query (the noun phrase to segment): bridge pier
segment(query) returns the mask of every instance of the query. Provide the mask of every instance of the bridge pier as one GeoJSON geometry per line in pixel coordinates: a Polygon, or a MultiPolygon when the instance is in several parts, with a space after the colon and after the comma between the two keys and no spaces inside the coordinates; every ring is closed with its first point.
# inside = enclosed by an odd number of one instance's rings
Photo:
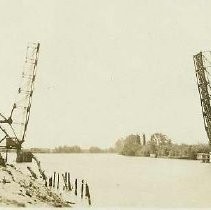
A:
{"type": "Polygon", "coordinates": [[[33,154],[30,152],[23,151],[21,150],[17,150],[17,154],[16,161],[17,163],[26,162],[32,162],[32,160],[33,154]]]}

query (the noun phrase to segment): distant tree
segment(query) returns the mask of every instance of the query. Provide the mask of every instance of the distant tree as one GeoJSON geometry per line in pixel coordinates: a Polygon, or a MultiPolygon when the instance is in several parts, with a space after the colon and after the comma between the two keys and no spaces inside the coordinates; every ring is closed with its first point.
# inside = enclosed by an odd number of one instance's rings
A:
{"type": "Polygon", "coordinates": [[[168,156],[172,146],[171,140],[165,135],[161,133],[156,133],[152,134],[149,142],[148,143],[149,147],[150,145],[150,152],[155,153],[160,156],[168,156]]]}
{"type": "Polygon", "coordinates": [[[70,146],[64,145],[66,146],[60,146],[55,148],[54,151],[56,153],[81,153],[82,151],[80,147],[76,145],[74,146],[70,146]]]}
{"type": "Polygon", "coordinates": [[[210,148],[208,144],[197,144],[193,145],[183,144],[177,145],[179,144],[172,144],[171,149],[169,153],[169,156],[179,158],[193,159],[194,161],[197,157],[197,153],[208,153],[210,152],[210,148]]]}
{"type": "Polygon", "coordinates": [[[180,155],[180,146],[177,144],[172,144],[171,148],[169,152],[169,156],[172,157],[179,157],[180,155]]]}
{"type": "Polygon", "coordinates": [[[70,146],[69,151],[70,151],[74,153],[81,153],[82,151],[80,147],[76,145],[71,147],[70,146]]]}
{"type": "Polygon", "coordinates": [[[197,144],[193,145],[183,144],[178,144],[172,143],[171,139],[168,136],[161,133],[156,133],[152,134],[149,141],[145,142],[143,136],[143,141],[141,144],[140,140],[140,136],[131,134],[124,139],[119,139],[115,144],[115,151],[123,155],[136,156],[148,156],[151,154],[149,153],[154,153],[158,155],[159,156],[166,156],[172,158],[192,159],[196,159],[197,157],[197,153],[208,153],[211,151],[211,147],[207,144],[197,144]]]}
{"type": "Polygon", "coordinates": [[[134,134],[127,136],[125,140],[124,139],[124,144],[123,148],[121,152],[121,154],[131,156],[135,156],[138,150],[141,148],[140,137],[139,135],[132,135],[134,134]]]}
{"type": "Polygon", "coordinates": [[[137,157],[138,156],[142,156],[146,157],[150,156],[150,152],[151,154],[150,150],[150,146],[148,145],[144,145],[140,147],[139,148],[136,152],[137,157]]]}
{"type": "Polygon", "coordinates": [[[143,142],[142,143],[144,147],[146,144],[146,136],[147,135],[143,134],[143,142]]]}
{"type": "Polygon", "coordinates": [[[31,148],[29,151],[33,153],[51,153],[51,149],[47,148],[31,148]]]}
{"type": "Polygon", "coordinates": [[[118,139],[115,144],[115,148],[114,146],[116,152],[119,153],[121,153],[123,149],[124,145],[124,139],[122,138],[120,139],[118,139]]]}
{"type": "Polygon", "coordinates": [[[95,146],[89,148],[89,150],[90,153],[100,153],[105,152],[103,150],[98,147],[93,147],[95,146]]]}

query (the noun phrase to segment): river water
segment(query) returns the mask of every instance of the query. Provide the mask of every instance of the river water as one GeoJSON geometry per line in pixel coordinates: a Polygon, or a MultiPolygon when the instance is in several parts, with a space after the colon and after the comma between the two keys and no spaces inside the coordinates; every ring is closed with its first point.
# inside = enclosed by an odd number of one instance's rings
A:
{"type": "Polygon", "coordinates": [[[137,207],[141,208],[150,207],[166,207],[170,208],[177,207],[186,207],[184,208],[195,207],[199,208],[204,207],[211,207],[211,164],[206,164],[199,161],[165,159],[138,157],[129,157],[113,154],[35,154],[41,160],[42,166],[50,176],[55,171],[71,173],[71,177],[80,179],[86,179],[90,187],[90,191],[93,207],[137,207]]]}

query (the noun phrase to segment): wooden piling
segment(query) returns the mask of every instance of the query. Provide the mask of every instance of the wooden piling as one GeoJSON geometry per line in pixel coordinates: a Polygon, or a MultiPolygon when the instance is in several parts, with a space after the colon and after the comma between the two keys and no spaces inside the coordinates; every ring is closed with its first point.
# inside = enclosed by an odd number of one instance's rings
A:
{"type": "Polygon", "coordinates": [[[65,185],[64,174],[62,173],[61,175],[64,183],[63,188],[64,191],[65,189],[65,185]]]}
{"type": "Polygon", "coordinates": [[[64,186],[66,186],[66,190],[68,190],[68,172],[65,172],[65,181],[66,185],[64,186]]]}
{"type": "Polygon", "coordinates": [[[66,190],[67,190],[67,186],[66,179],[67,175],[65,171],[64,175],[63,180],[64,178],[64,185],[65,183],[64,188],[66,190]]]}
{"type": "Polygon", "coordinates": [[[68,171],[68,190],[71,191],[72,189],[70,179],[70,173],[68,171]]]}
{"type": "Polygon", "coordinates": [[[56,172],[54,172],[53,179],[53,186],[55,189],[55,182],[56,172]]]}
{"type": "Polygon", "coordinates": [[[63,179],[64,183],[63,190],[67,189],[67,184],[65,176],[65,174],[62,174],[63,179]]]}
{"type": "Polygon", "coordinates": [[[83,199],[83,195],[84,187],[84,180],[82,180],[81,187],[81,199],[83,199]]]}
{"type": "Polygon", "coordinates": [[[85,195],[88,199],[88,202],[90,206],[91,204],[91,199],[90,195],[89,188],[88,184],[86,182],[86,188],[85,186],[86,192],[85,190],[85,195]]]}
{"type": "Polygon", "coordinates": [[[59,189],[59,183],[60,179],[59,181],[60,177],[58,172],[57,179],[57,189],[59,189]]]}
{"type": "Polygon", "coordinates": [[[77,179],[75,179],[75,194],[77,197],[77,179]]]}
{"type": "Polygon", "coordinates": [[[52,187],[52,177],[50,177],[49,180],[49,187],[52,187]]]}

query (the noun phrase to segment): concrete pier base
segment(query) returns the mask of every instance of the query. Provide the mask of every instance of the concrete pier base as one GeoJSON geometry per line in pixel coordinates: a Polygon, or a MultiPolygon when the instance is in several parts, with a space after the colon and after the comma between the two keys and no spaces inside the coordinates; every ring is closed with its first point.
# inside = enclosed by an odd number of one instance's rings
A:
{"type": "Polygon", "coordinates": [[[26,162],[32,162],[32,156],[33,156],[31,152],[21,151],[23,150],[18,150],[17,152],[17,156],[16,161],[17,163],[26,162]]]}

